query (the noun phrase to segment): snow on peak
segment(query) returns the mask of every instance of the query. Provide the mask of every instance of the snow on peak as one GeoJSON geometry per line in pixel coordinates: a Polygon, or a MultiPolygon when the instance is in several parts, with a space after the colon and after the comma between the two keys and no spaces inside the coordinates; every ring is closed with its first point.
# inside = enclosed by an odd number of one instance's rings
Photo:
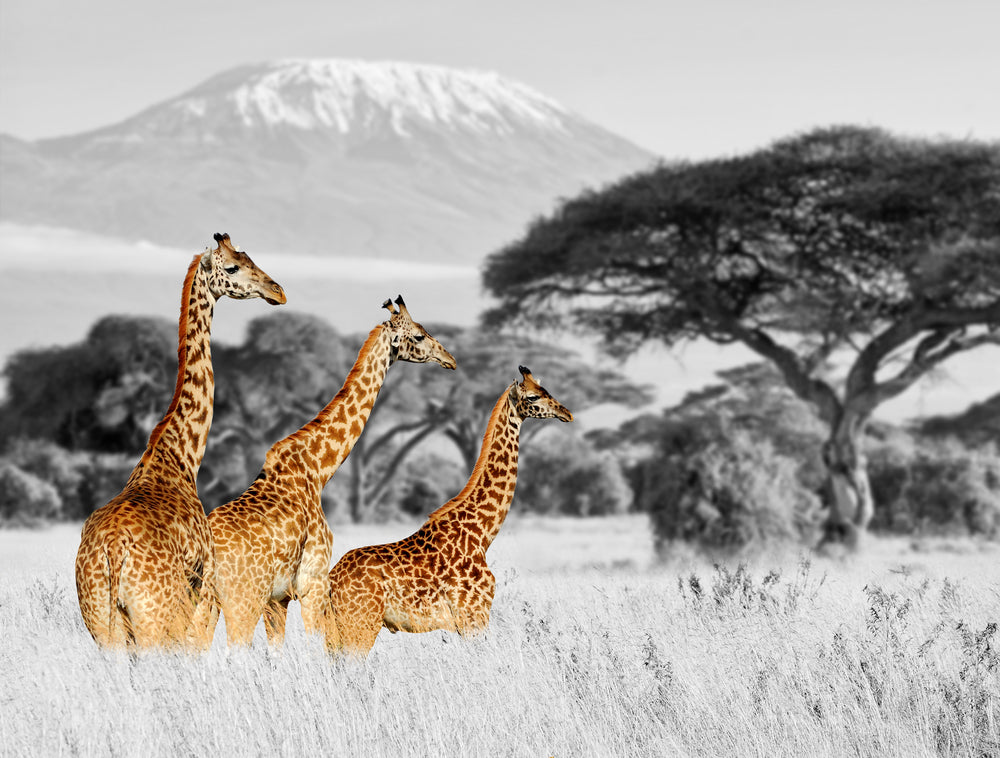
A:
{"type": "Polygon", "coordinates": [[[205,112],[206,98],[224,97],[245,127],[286,125],[306,129],[333,129],[343,134],[385,119],[396,133],[407,136],[412,125],[429,125],[439,128],[506,134],[525,124],[564,132],[570,115],[560,104],[522,84],[504,78],[492,72],[457,70],[438,66],[391,62],[289,59],[243,69],[243,75],[235,82],[236,70],[215,78],[173,102],[174,107],[193,117],[205,112]]]}

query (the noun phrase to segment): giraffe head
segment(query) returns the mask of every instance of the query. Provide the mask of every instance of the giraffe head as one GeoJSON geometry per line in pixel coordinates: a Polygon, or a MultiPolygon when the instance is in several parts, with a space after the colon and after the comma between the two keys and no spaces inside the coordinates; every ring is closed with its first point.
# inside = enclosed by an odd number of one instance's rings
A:
{"type": "Polygon", "coordinates": [[[388,322],[394,355],[393,361],[400,360],[415,363],[435,362],[448,369],[456,369],[456,359],[417,322],[413,321],[409,314],[401,295],[395,300],[398,310],[394,309],[392,299],[387,299],[382,305],[392,314],[388,322]]]}
{"type": "Polygon", "coordinates": [[[230,240],[229,235],[216,233],[213,237],[218,244],[218,248],[206,252],[202,258],[202,267],[208,272],[210,289],[216,299],[226,296],[236,299],[262,298],[271,305],[285,304],[286,297],[282,287],[271,279],[265,272],[258,268],[246,253],[236,250],[230,240]]]}
{"type": "Polygon", "coordinates": [[[573,415],[569,410],[549,394],[533,377],[530,370],[523,366],[518,366],[523,378],[521,383],[515,382],[511,387],[510,393],[516,410],[523,420],[530,417],[539,419],[554,418],[564,422],[569,422],[573,420],[573,415]]]}

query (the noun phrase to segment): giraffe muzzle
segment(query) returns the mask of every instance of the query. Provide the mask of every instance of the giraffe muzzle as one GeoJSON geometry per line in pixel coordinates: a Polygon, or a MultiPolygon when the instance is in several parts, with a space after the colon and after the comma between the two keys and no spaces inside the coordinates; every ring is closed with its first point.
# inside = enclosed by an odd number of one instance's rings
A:
{"type": "Polygon", "coordinates": [[[269,285],[273,296],[264,295],[263,297],[266,302],[271,305],[281,305],[287,303],[287,298],[282,287],[278,284],[273,282],[269,285]]]}
{"type": "Polygon", "coordinates": [[[555,416],[559,421],[564,422],[572,422],[574,419],[573,415],[566,407],[561,407],[556,410],[555,416]]]}
{"type": "Polygon", "coordinates": [[[455,370],[457,367],[457,361],[448,351],[444,350],[440,360],[440,365],[447,369],[455,370]]]}

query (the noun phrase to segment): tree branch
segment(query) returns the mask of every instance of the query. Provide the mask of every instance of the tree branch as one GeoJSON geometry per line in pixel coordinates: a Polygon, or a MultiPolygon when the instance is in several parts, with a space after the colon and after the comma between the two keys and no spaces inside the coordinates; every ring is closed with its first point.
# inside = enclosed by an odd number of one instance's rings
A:
{"type": "Polygon", "coordinates": [[[1000,329],[994,329],[982,334],[966,337],[959,331],[950,332],[936,331],[927,336],[918,344],[910,361],[896,376],[874,385],[871,390],[869,402],[872,409],[878,405],[902,393],[933,368],[957,353],[967,351],[986,344],[1000,344],[1000,329]]]}
{"type": "Polygon", "coordinates": [[[370,442],[368,446],[370,450],[377,451],[387,444],[395,437],[401,434],[417,430],[421,430],[426,427],[432,430],[437,424],[427,418],[423,418],[412,422],[399,424],[390,428],[370,442]]]}
{"type": "Polygon", "coordinates": [[[736,338],[751,349],[774,364],[779,370],[788,385],[798,397],[814,405],[826,421],[833,423],[841,411],[842,406],[832,388],[823,381],[810,376],[795,352],[775,342],[771,337],[761,330],[747,328],[737,322],[731,322],[726,326],[736,338]]]}
{"type": "Polygon", "coordinates": [[[422,440],[435,430],[434,426],[429,426],[413,436],[403,444],[393,457],[381,475],[379,483],[368,493],[366,499],[376,501],[382,496],[392,480],[395,473],[404,460],[416,446],[422,440]]]}
{"type": "MultiPolygon", "coordinates": [[[[847,402],[856,397],[869,396],[869,401],[875,401],[878,397],[876,374],[885,359],[890,353],[926,331],[933,333],[921,343],[923,351],[933,355],[943,333],[951,335],[963,327],[979,324],[988,324],[1000,322],[1000,300],[987,307],[939,310],[935,309],[918,310],[898,320],[874,338],[860,353],[847,378],[845,396],[847,402]]],[[[905,386],[911,384],[931,366],[941,362],[942,358],[919,370],[920,360],[914,365],[911,359],[912,370],[920,372],[905,386]]],[[[899,376],[909,375],[911,367],[907,366],[899,376]]],[[[914,358],[922,349],[918,346],[914,358]]],[[[895,394],[904,391],[902,386],[895,394]]],[[[992,341],[988,339],[977,344],[992,341]]],[[[996,328],[989,331],[995,334],[996,328]]]]}

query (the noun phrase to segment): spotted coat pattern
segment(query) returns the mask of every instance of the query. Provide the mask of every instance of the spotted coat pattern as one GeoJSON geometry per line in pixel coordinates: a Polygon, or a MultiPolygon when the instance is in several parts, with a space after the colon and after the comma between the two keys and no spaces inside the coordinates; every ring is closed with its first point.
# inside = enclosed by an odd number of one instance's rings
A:
{"type": "Polygon", "coordinates": [[[321,492],[346,458],[364,429],[389,367],[397,360],[415,363],[435,362],[453,370],[456,364],[450,353],[409,316],[401,296],[395,313],[389,300],[384,304],[394,315],[371,331],[340,391],[313,420],[269,449],[262,470],[250,487],[238,498],[214,510],[208,516],[215,543],[217,604],[199,606],[197,623],[206,623],[211,631],[216,625],[220,608],[225,618],[228,644],[251,645],[255,627],[263,614],[269,644],[282,643],[288,605],[293,598],[299,600],[306,632],[322,633],[328,600],[326,579],[330,564],[333,538],[321,504],[321,492]]]}
{"type": "Polygon", "coordinates": [[[418,532],[397,542],[360,548],[347,552],[329,573],[330,608],[326,628],[326,644],[330,653],[366,656],[383,626],[391,631],[422,632],[439,629],[471,635],[486,629],[495,590],[495,579],[487,564],[486,553],[509,512],[516,483],[520,426],[525,418],[556,418],[567,423],[573,415],[536,382],[528,369],[520,367],[524,381],[508,386],[498,400],[490,416],[477,463],[464,489],[455,497],[432,513],[418,532]]]}
{"type": "Polygon", "coordinates": [[[205,648],[211,641],[201,638],[191,625],[193,609],[200,593],[211,585],[214,569],[211,533],[197,490],[196,481],[213,415],[214,380],[211,361],[210,332],[215,303],[223,295],[237,299],[260,297],[275,305],[286,302],[283,290],[230,242],[228,235],[215,235],[218,247],[194,258],[184,279],[179,326],[178,371],[174,394],[165,415],[152,432],[146,448],[121,493],[90,516],[84,524],[75,567],[78,600],[85,625],[98,644],[113,648],[132,644],[142,648],[191,644],[205,648]]]}

